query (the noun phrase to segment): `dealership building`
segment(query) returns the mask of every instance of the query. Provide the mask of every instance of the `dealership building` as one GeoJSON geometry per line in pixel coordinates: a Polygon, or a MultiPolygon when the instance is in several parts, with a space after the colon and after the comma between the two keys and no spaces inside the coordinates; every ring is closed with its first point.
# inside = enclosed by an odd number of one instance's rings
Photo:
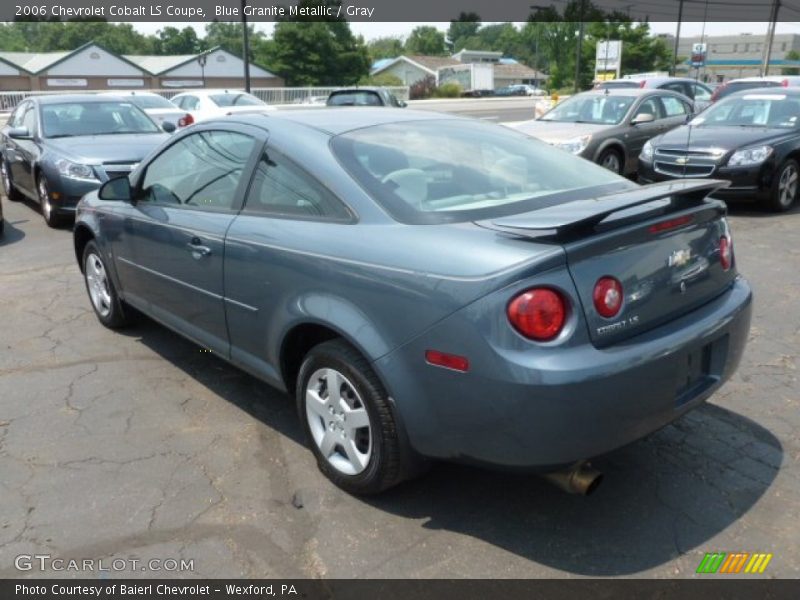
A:
{"type": "MultiPolygon", "coordinates": [[[[126,89],[183,89],[197,87],[222,88],[243,86],[244,60],[218,47],[199,54],[160,56],[138,55],[117,55],[91,41],[73,51],[36,53],[18,52],[0,52],[0,91],[44,91],[126,89]]],[[[250,63],[251,86],[255,88],[284,86],[284,80],[257,64],[250,63]]]]}
{"type": "MultiPolygon", "coordinates": [[[[706,63],[698,69],[692,68],[688,61],[678,67],[679,74],[697,76],[702,80],[713,83],[718,83],[734,78],[760,76],[767,41],[766,36],[746,33],[738,34],[700,37],[696,36],[681,37],[678,46],[678,57],[690,58],[694,44],[703,42],[706,46],[706,63]]],[[[800,34],[790,33],[781,33],[774,36],[770,60],[770,75],[781,75],[784,68],[800,68],[800,61],[788,59],[786,55],[792,51],[800,52],[800,34]]],[[[671,51],[674,46],[674,35],[661,35],[671,51]]]]}

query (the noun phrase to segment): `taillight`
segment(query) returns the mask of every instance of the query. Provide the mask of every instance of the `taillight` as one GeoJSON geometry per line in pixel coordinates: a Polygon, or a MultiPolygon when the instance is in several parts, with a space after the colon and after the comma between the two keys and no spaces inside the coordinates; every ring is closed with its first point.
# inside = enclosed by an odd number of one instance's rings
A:
{"type": "Polygon", "coordinates": [[[612,317],[618,314],[623,304],[623,289],[621,283],[614,277],[605,276],[600,278],[596,283],[593,292],[593,301],[595,308],[600,315],[606,318],[612,317]]]}
{"type": "Polygon", "coordinates": [[[784,87],[789,87],[789,80],[787,79],[783,79],[781,83],[781,86],[784,87]]]}
{"type": "Polygon", "coordinates": [[[642,80],[639,85],[639,88],[644,88],[646,85],[646,80],[642,80]]]}
{"type": "Polygon", "coordinates": [[[654,224],[649,227],[649,233],[655,234],[678,228],[691,223],[693,219],[692,214],[683,216],[663,221],[654,224]]]}
{"type": "Polygon", "coordinates": [[[546,341],[554,339],[562,330],[566,321],[566,304],[560,293],[548,288],[534,288],[517,295],[509,304],[507,310],[508,319],[518,332],[528,338],[538,341],[546,341]]]}
{"type": "Polygon", "coordinates": [[[722,84],[717,87],[712,93],[710,100],[712,102],[714,102],[718,100],[721,93],[727,86],[727,84],[722,84]]]}
{"type": "Polygon", "coordinates": [[[193,116],[191,114],[187,113],[186,115],[178,120],[178,126],[180,127],[184,127],[193,124],[194,122],[193,116]]]}
{"type": "Polygon", "coordinates": [[[469,369],[469,361],[467,357],[450,354],[435,350],[427,350],[425,353],[425,359],[429,364],[442,367],[461,372],[467,372],[469,369]]]}
{"type": "Polygon", "coordinates": [[[724,271],[727,271],[731,268],[733,260],[733,256],[731,240],[728,236],[721,236],[719,243],[719,247],[720,263],[724,271]]]}

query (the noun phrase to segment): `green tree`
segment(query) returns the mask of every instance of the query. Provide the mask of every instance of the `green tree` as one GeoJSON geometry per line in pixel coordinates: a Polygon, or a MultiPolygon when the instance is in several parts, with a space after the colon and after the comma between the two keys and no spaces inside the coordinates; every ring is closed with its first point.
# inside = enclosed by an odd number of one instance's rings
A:
{"type": "Polygon", "coordinates": [[[445,43],[445,37],[443,33],[433,26],[418,26],[412,30],[406,42],[406,52],[410,54],[429,55],[446,55],[447,51],[445,43]]]}
{"type": "Polygon", "coordinates": [[[171,26],[168,26],[157,31],[155,43],[155,53],[160,55],[181,54],[192,54],[197,53],[204,49],[194,29],[190,27],[186,27],[181,30],[171,26]]]}
{"type": "Polygon", "coordinates": [[[462,12],[457,19],[450,21],[450,25],[447,33],[447,41],[452,51],[457,52],[465,47],[463,41],[476,35],[480,26],[481,20],[478,14],[472,12],[468,13],[462,12]]]}
{"type": "MultiPolygon", "coordinates": [[[[800,75],[800,68],[796,67],[789,67],[782,69],[782,75],[800,75]]],[[[800,60],[800,53],[796,50],[791,50],[785,54],[785,60],[800,60]]]]}
{"type": "MultiPolygon", "coordinates": [[[[356,83],[369,72],[369,54],[362,36],[354,36],[346,20],[342,18],[329,17],[322,20],[318,17],[300,17],[293,20],[283,19],[276,23],[272,43],[268,50],[268,64],[284,78],[288,85],[298,86],[331,85],[350,85],[356,83]]],[[[340,0],[323,0],[326,5],[334,8],[333,13],[340,4],[340,0]]],[[[319,0],[304,0],[300,5],[319,6],[319,0]]]]}
{"type": "Polygon", "coordinates": [[[380,37],[372,40],[367,43],[367,47],[371,62],[386,58],[394,58],[403,54],[405,50],[404,44],[401,38],[397,37],[380,37]]]}

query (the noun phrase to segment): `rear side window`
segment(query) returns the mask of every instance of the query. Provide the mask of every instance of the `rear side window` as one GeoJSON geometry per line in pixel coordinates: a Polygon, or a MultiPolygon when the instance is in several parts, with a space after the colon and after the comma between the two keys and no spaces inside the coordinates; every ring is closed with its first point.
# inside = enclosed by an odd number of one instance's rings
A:
{"type": "Polygon", "coordinates": [[[152,161],[147,168],[140,192],[139,200],[179,207],[195,207],[216,210],[228,210],[232,208],[241,177],[255,142],[252,137],[237,132],[223,131],[203,131],[185,137],[171,146],[152,161]]]}
{"type": "Polygon", "coordinates": [[[255,213],[275,216],[344,221],[351,221],[351,213],[335,196],[309,174],[281,154],[271,150],[263,155],[257,166],[244,209],[244,213],[255,213]]]}
{"type": "Polygon", "coordinates": [[[682,116],[688,114],[687,106],[680,99],[670,96],[663,96],[661,100],[667,117],[682,116]]]}

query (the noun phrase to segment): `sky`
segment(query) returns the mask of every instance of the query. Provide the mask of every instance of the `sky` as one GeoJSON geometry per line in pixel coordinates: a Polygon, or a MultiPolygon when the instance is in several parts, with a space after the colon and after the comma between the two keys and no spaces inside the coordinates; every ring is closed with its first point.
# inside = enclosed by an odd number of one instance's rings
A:
{"type": "MultiPolygon", "coordinates": [[[[755,35],[766,35],[768,23],[764,22],[717,22],[704,24],[700,22],[683,22],[681,29],[681,36],[718,35],[736,33],[751,33],[755,35]]],[[[377,37],[396,36],[406,37],[416,26],[426,25],[433,26],[445,32],[449,26],[449,22],[431,22],[427,23],[413,22],[351,22],[350,26],[354,33],[362,35],[368,41],[377,37]]],[[[135,28],[143,33],[151,34],[166,26],[172,26],[183,27],[178,23],[165,23],[161,22],[149,23],[131,23],[135,28]]],[[[651,30],[655,33],[676,33],[676,22],[651,22],[651,30]]],[[[785,22],[777,24],[777,33],[800,33],[800,22],[785,22]]],[[[256,29],[271,35],[274,23],[255,23],[256,29]]],[[[186,23],[196,29],[200,35],[204,32],[205,25],[201,23],[186,23]]]]}

